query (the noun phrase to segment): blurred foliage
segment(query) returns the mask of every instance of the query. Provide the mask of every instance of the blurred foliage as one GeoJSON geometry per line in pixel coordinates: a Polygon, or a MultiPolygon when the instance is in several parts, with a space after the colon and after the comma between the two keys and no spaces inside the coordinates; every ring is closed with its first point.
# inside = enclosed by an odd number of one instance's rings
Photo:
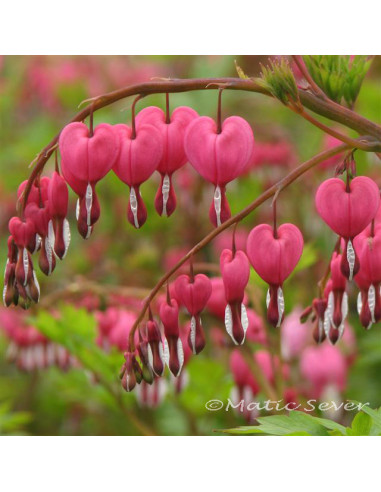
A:
{"type": "MultiPolygon", "coordinates": [[[[25,373],[6,361],[8,340],[0,333],[0,434],[70,435],[127,435],[143,433],[140,423],[152,434],[177,435],[212,435],[216,429],[232,428],[246,423],[242,416],[231,411],[207,412],[204,403],[215,398],[226,401],[233,387],[233,380],[228,368],[229,350],[215,348],[209,328],[222,323],[211,316],[203,319],[208,341],[204,352],[190,360],[187,366],[188,383],[180,394],[175,393],[171,379],[166,378],[167,393],[162,404],[156,408],[141,407],[134,395],[122,392],[118,375],[124,357],[115,350],[105,354],[96,344],[96,326],[94,316],[74,306],[80,296],[84,278],[102,286],[106,292],[114,286],[150,289],[164,272],[168,253],[178,248],[189,249],[211,230],[207,212],[214,191],[190,170],[192,185],[190,189],[181,186],[180,177],[175,175],[174,181],[178,196],[178,208],[170,220],[157,216],[153,204],[158,181],[157,175],[141,187],[149,218],[141,231],[133,229],[125,218],[128,193],[126,187],[111,172],[97,187],[103,213],[93,235],[88,241],[83,241],[75,229],[75,200],[72,192],[69,218],[72,229],[72,242],[65,262],[57,264],[53,277],[46,279],[38,273],[45,305],[30,310],[29,318],[47,337],[68,349],[78,362],[78,366],[66,371],[55,368],[25,373]]],[[[201,57],[4,57],[0,66],[0,225],[1,237],[0,260],[4,265],[6,256],[7,222],[14,213],[17,186],[29,175],[28,164],[73,115],[82,100],[129,84],[147,80],[151,77],[207,77],[236,76],[235,59],[241,76],[259,77],[262,65],[268,65],[268,57],[241,56],[201,57]]],[[[228,186],[227,194],[233,214],[246,206],[266,188],[289,172],[290,168],[311,157],[324,147],[324,134],[274,99],[258,94],[223,91],[223,116],[236,114],[246,118],[252,126],[257,143],[288,142],[294,154],[287,163],[276,164],[269,162],[228,186]]],[[[336,239],[317,216],[313,201],[314,190],[322,180],[333,175],[334,166],[317,168],[282,192],[278,199],[279,222],[293,222],[299,226],[305,236],[305,249],[300,264],[284,288],[287,314],[296,306],[307,306],[316,294],[316,280],[322,276],[336,239]]],[[[380,90],[380,60],[375,58],[367,77],[362,79],[371,62],[355,57],[354,62],[313,58],[305,59],[317,83],[335,100],[344,100],[361,114],[379,123],[381,113],[380,90]],[[321,81],[317,75],[317,65],[324,64],[321,81]]],[[[351,293],[350,320],[357,342],[357,357],[350,369],[348,385],[343,397],[369,403],[373,409],[381,405],[379,376],[381,369],[381,339],[378,325],[366,333],[357,320],[354,289],[351,293]]],[[[336,431],[342,434],[364,435],[377,433],[379,414],[365,408],[349,425],[345,415],[341,424],[297,412],[284,416],[259,417],[261,432],[272,434],[328,434],[336,431]]],[[[217,92],[199,91],[170,95],[171,108],[188,104],[201,114],[215,117],[217,108],[217,92]]],[[[123,100],[94,114],[95,123],[108,122],[113,124],[130,121],[131,100],[123,100]]],[[[380,181],[380,162],[364,152],[355,152],[359,174],[366,174],[380,181]]],[[[271,203],[267,203],[242,222],[242,229],[248,230],[261,221],[271,222],[271,203]]],[[[250,285],[256,293],[253,303],[262,316],[266,286],[252,270],[250,285]]],[[[218,268],[218,260],[213,243],[197,256],[196,261],[209,262],[218,268]]],[[[152,95],[138,102],[138,109],[151,105],[165,106],[164,95],[152,95]]],[[[47,165],[48,172],[53,169],[53,161],[47,165]]],[[[347,135],[356,136],[353,131],[347,130],[347,135]]]]}
{"type": "Polygon", "coordinates": [[[357,98],[365,76],[371,65],[372,59],[366,56],[357,55],[352,57],[348,56],[326,55],[308,55],[303,58],[312,77],[322,90],[333,100],[339,103],[344,99],[349,107],[353,106],[357,98]]]}

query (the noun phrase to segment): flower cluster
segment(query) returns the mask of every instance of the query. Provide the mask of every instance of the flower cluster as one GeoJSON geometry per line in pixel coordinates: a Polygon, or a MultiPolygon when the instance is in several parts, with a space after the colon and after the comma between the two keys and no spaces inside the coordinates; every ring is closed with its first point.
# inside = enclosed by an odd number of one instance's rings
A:
{"type": "MultiPolygon", "coordinates": [[[[4,280],[3,301],[6,306],[21,304],[25,309],[33,302],[38,303],[40,295],[40,290],[31,255],[39,251],[39,266],[44,275],[50,275],[54,270],[56,263],[56,257],[62,260],[66,255],[70,241],[70,231],[69,224],[66,218],[68,207],[68,190],[65,180],[55,171],[52,178],[43,177],[33,184],[28,195],[23,217],[12,217],[9,222],[8,254],[4,280]]],[[[19,199],[22,199],[27,187],[26,181],[19,186],[18,193],[19,199]]]]}

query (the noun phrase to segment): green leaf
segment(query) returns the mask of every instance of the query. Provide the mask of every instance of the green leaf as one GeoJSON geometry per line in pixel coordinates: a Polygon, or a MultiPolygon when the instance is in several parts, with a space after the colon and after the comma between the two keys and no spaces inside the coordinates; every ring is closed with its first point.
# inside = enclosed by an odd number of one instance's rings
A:
{"type": "Polygon", "coordinates": [[[373,424],[372,417],[368,414],[363,412],[359,412],[353,419],[351,428],[347,428],[347,435],[352,436],[366,436],[370,435],[370,432],[373,424]]]}
{"type": "Polygon", "coordinates": [[[265,417],[260,417],[256,419],[259,424],[258,426],[247,426],[234,429],[228,429],[221,432],[232,434],[265,434],[282,436],[297,435],[322,436],[328,436],[326,419],[320,419],[325,425],[313,416],[297,411],[292,411],[288,416],[284,415],[269,416],[265,417]]]}

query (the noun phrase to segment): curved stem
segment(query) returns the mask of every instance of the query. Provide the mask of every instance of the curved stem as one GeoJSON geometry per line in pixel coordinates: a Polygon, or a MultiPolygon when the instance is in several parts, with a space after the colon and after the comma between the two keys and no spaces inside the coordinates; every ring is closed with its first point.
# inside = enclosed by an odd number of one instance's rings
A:
{"type": "MultiPolygon", "coordinates": [[[[266,89],[252,79],[228,78],[208,78],[204,79],[178,79],[148,82],[129,86],[100,96],[92,99],[89,105],[76,114],[70,122],[82,121],[89,116],[90,112],[98,110],[127,97],[139,94],[146,95],[157,93],[175,93],[199,90],[215,90],[223,83],[226,89],[261,93],[268,96],[273,97],[266,89]]],[[[328,99],[323,99],[308,91],[298,88],[299,99],[304,106],[316,113],[353,129],[361,135],[369,135],[375,138],[376,144],[369,144],[366,150],[381,151],[381,127],[375,123],[340,105],[328,99]]],[[[40,153],[34,168],[29,178],[23,196],[22,211],[25,207],[30,190],[34,181],[43,168],[54,150],[59,138],[59,132],[52,140],[40,153]]]]}
{"type": "Polygon", "coordinates": [[[298,55],[292,55],[292,57],[299,69],[305,79],[308,83],[312,91],[318,96],[324,99],[328,99],[328,98],[324,92],[316,83],[313,79],[308,70],[305,64],[302,56],[298,55]]]}
{"type": "Polygon", "coordinates": [[[134,349],[134,335],[138,326],[143,319],[146,312],[151,302],[162,287],[173,274],[189,259],[204,247],[223,231],[244,218],[257,208],[268,199],[281,191],[311,168],[323,161],[350,148],[348,144],[342,144],[318,154],[300,165],[286,176],[263,193],[244,209],[216,228],[197,244],[168,272],[161,278],[146,299],[140,312],[129,334],[129,344],[132,350],[134,349]]]}

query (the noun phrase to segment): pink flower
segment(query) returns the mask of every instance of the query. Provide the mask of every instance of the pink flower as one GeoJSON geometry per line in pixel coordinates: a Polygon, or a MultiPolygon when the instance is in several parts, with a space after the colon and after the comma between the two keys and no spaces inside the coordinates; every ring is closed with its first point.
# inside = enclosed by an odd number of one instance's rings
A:
{"type": "Polygon", "coordinates": [[[165,341],[165,346],[164,350],[166,361],[171,372],[175,377],[179,376],[184,360],[183,346],[180,338],[179,323],[179,310],[178,305],[175,299],[168,299],[160,305],[160,318],[164,327],[165,341]]]}
{"type": "Polygon", "coordinates": [[[309,390],[312,397],[320,398],[324,392],[328,388],[333,386],[337,391],[342,392],[346,388],[347,372],[347,366],[345,358],[337,347],[326,344],[317,346],[313,346],[306,348],[301,357],[300,364],[300,369],[303,376],[309,383],[309,390]]]}
{"type": "Polygon", "coordinates": [[[303,238],[301,233],[297,227],[291,224],[284,224],[279,227],[275,238],[273,228],[266,224],[262,224],[254,228],[250,233],[247,242],[247,255],[254,269],[263,280],[269,284],[269,290],[267,296],[267,320],[275,327],[279,327],[282,321],[284,314],[284,300],[282,287],[283,283],[293,271],[297,264],[302,254],[303,248],[303,238]]]}
{"type": "Polygon", "coordinates": [[[358,309],[362,325],[368,329],[375,323],[381,320],[381,224],[376,225],[367,228],[354,239],[354,245],[358,254],[360,262],[360,269],[354,279],[360,290],[358,298],[358,309]]]}
{"type": "Polygon", "coordinates": [[[68,208],[68,202],[69,198],[67,185],[64,179],[56,172],[54,172],[49,184],[48,195],[48,204],[50,219],[49,226],[51,238],[54,233],[54,241],[52,246],[56,255],[62,260],[66,255],[70,242],[70,229],[68,220],[66,219],[68,208]]]}
{"type": "Polygon", "coordinates": [[[176,294],[182,305],[184,305],[191,316],[191,327],[188,338],[188,342],[194,354],[201,352],[205,345],[205,337],[201,322],[200,315],[209,300],[212,290],[212,285],[210,279],[206,276],[202,274],[198,274],[191,279],[189,276],[184,274],[178,277],[175,284],[176,294]]]}
{"type": "Polygon", "coordinates": [[[344,328],[344,322],[348,312],[348,297],[346,291],[347,280],[342,273],[341,269],[342,259],[342,255],[334,252],[330,263],[331,273],[331,277],[325,288],[324,294],[327,299],[327,305],[325,325],[325,332],[331,343],[336,343],[338,339],[342,336],[344,328]]]}
{"type": "Polygon", "coordinates": [[[138,126],[145,124],[152,125],[159,130],[162,139],[163,151],[162,157],[157,167],[157,169],[161,175],[161,183],[155,198],[155,207],[159,215],[170,216],[176,208],[176,197],[172,183],[172,176],[174,172],[186,164],[187,160],[184,148],[184,134],[190,122],[199,116],[192,108],[186,107],[179,107],[175,109],[170,117],[169,121],[166,121],[166,115],[159,107],[147,107],[137,115],[136,122],[138,126]]]}
{"type": "Polygon", "coordinates": [[[282,355],[285,360],[290,360],[299,356],[303,349],[310,340],[311,338],[311,326],[305,324],[301,324],[300,319],[300,315],[302,314],[302,310],[297,306],[288,316],[286,316],[282,325],[281,332],[282,355]]]}
{"type": "Polygon", "coordinates": [[[119,154],[113,168],[116,175],[125,183],[130,187],[130,194],[127,217],[129,221],[134,227],[139,228],[145,223],[147,216],[146,208],[139,191],[140,185],[147,180],[157,168],[163,155],[163,146],[160,132],[153,125],[143,124],[139,126],[134,134],[133,129],[126,125],[118,124],[114,128],[119,140],[119,154]]]}
{"type": "Polygon", "coordinates": [[[332,178],[325,181],[320,185],[316,193],[315,200],[317,211],[331,229],[345,239],[345,249],[342,258],[341,268],[344,275],[350,280],[355,276],[359,269],[358,259],[353,244],[353,238],[363,231],[375,216],[380,202],[380,193],[377,184],[368,177],[361,176],[355,178],[350,182],[349,187],[340,179],[336,178],[332,178]]]}
{"type": "Polygon", "coordinates": [[[101,124],[96,127],[92,136],[84,123],[75,122],[69,124],[62,130],[59,140],[59,146],[61,154],[61,166],[63,175],[66,181],[79,197],[77,208],[78,229],[83,238],[88,238],[92,231],[93,226],[100,216],[100,207],[94,186],[111,170],[117,159],[119,150],[119,143],[117,135],[112,126],[107,124],[101,124]]]}
{"type": "Polygon", "coordinates": [[[231,215],[230,210],[225,194],[226,184],[235,179],[243,173],[253,154],[254,138],[250,125],[243,119],[235,115],[224,120],[220,134],[215,121],[208,117],[200,117],[193,120],[189,125],[185,134],[185,150],[189,161],[202,177],[215,185],[214,199],[209,212],[210,219],[214,225],[219,225],[228,219],[231,215]]]}
{"type": "Polygon", "coordinates": [[[225,326],[228,333],[236,345],[244,343],[246,331],[248,326],[248,320],[245,306],[243,305],[244,292],[248,282],[250,274],[250,266],[246,254],[242,251],[237,251],[234,253],[230,249],[226,249],[221,253],[220,260],[220,265],[225,291],[225,298],[227,303],[225,311],[225,326]]]}

